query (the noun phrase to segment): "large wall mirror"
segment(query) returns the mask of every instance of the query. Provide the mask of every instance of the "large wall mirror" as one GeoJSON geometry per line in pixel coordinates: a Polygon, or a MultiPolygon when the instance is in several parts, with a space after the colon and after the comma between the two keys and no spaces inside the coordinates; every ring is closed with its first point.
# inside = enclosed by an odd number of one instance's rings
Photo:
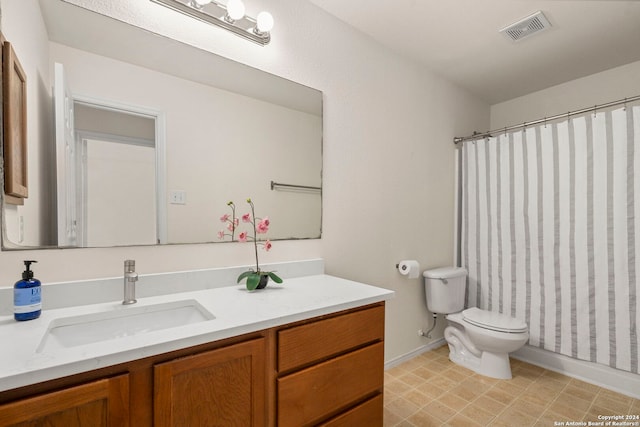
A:
{"type": "Polygon", "coordinates": [[[322,92],[229,60],[59,0],[0,0],[2,33],[12,45],[27,75],[27,122],[29,195],[21,206],[2,200],[2,249],[52,247],[87,247],[216,242],[218,231],[224,227],[218,218],[228,212],[227,201],[234,200],[241,216],[247,208],[245,199],[250,196],[256,205],[256,215],[271,218],[270,240],[321,237],[322,137],[322,92]]]}

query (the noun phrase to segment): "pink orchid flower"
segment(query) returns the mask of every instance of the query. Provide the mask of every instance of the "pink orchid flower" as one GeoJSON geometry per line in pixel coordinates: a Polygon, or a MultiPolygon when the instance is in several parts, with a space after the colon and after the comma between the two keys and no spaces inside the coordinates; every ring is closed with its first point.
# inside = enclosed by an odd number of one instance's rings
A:
{"type": "Polygon", "coordinates": [[[231,215],[225,214],[221,216],[220,219],[221,222],[227,222],[229,220],[230,216],[231,215]]]}
{"type": "Polygon", "coordinates": [[[237,218],[233,221],[229,220],[228,223],[227,228],[228,230],[233,232],[238,226],[239,224],[239,219],[237,218]]]}
{"type": "Polygon", "coordinates": [[[266,216],[265,218],[261,220],[258,224],[256,228],[256,232],[260,234],[263,234],[268,232],[269,226],[270,223],[268,218],[266,216]]]}
{"type": "Polygon", "coordinates": [[[247,223],[251,222],[251,218],[249,213],[242,215],[242,221],[246,223],[247,223]]]}
{"type": "Polygon", "coordinates": [[[217,235],[220,240],[224,239],[224,234],[225,236],[224,230],[219,230],[221,231],[218,231],[217,235]]]}
{"type": "Polygon", "coordinates": [[[246,242],[248,237],[247,232],[243,232],[239,234],[238,239],[239,242],[246,242]]]}
{"type": "Polygon", "coordinates": [[[264,244],[264,250],[268,252],[272,247],[272,242],[271,244],[270,240],[267,240],[264,244]]]}

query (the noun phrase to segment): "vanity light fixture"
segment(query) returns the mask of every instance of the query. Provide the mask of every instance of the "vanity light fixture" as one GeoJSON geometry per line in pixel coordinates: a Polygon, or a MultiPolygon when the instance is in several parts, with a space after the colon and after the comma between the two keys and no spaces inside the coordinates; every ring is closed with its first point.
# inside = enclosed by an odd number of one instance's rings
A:
{"type": "Polygon", "coordinates": [[[233,33],[263,46],[270,42],[270,32],[274,24],[273,16],[269,13],[264,11],[259,13],[255,19],[245,14],[245,7],[242,0],[227,0],[225,4],[215,0],[149,0],[155,3],[162,5],[201,21],[221,27],[233,33]]]}

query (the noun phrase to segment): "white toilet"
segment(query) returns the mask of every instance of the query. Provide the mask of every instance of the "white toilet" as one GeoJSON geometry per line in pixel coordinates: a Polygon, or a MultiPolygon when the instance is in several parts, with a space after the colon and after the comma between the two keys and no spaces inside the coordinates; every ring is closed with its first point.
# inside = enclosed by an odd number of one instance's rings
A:
{"type": "Polygon", "coordinates": [[[444,335],[450,350],[449,358],[453,362],[485,376],[501,379],[512,379],[508,354],[521,348],[529,338],[528,327],[525,322],[505,314],[483,310],[475,307],[463,310],[465,301],[466,269],[457,267],[446,267],[424,271],[427,308],[433,313],[445,314],[448,322],[444,335]]]}

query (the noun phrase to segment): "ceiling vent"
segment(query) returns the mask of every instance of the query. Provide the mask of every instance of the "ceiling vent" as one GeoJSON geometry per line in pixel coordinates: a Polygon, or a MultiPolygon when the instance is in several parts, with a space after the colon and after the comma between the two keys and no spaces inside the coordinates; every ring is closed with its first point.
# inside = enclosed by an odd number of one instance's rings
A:
{"type": "Polygon", "coordinates": [[[531,36],[547,29],[551,27],[551,25],[545,16],[540,10],[528,16],[515,23],[509,25],[498,31],[513,41],[518,41],[531,36]]]}

